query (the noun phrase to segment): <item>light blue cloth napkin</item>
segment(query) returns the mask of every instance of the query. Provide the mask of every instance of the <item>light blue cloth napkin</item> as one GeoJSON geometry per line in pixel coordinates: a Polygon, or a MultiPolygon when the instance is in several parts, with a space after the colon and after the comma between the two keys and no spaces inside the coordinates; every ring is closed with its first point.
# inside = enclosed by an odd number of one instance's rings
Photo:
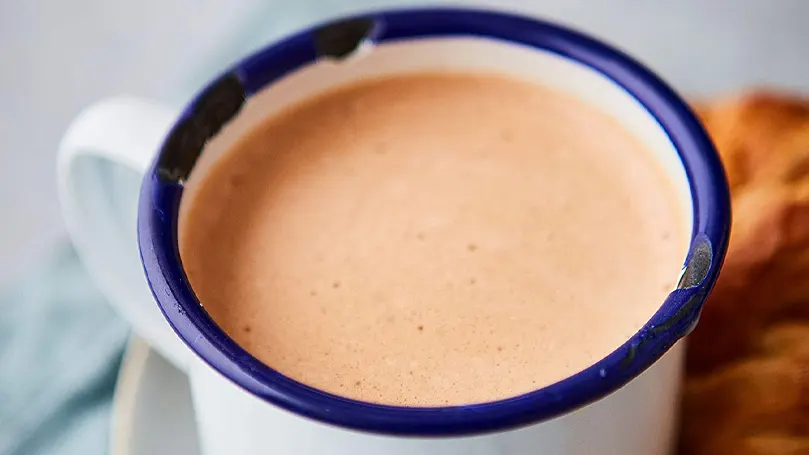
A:
{"type": "Polygon", "coordinates": [[[108,453],[111,399],[128,333],[128,326],[117,317],[81,266],[72,247],[66,242],[56,250],[43,268],[22,282],[0,294],[0,455],[100,455],[108,453]]]}

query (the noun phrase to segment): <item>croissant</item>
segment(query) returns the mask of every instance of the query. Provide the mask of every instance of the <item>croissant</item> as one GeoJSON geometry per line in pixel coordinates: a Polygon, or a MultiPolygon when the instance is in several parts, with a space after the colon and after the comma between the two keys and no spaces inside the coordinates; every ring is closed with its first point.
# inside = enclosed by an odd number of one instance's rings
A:
{"type": "Polygon", "coordinates": [[[683,397],[679,454],[687,455],[809,455],[809,101],[774,92],[759,91],[695,107],[715,143],[725,166],[731,190],[733,218],[728,255],[715,288],[705,305],[696,330],[689,336],[686,375],[683,397]]]}

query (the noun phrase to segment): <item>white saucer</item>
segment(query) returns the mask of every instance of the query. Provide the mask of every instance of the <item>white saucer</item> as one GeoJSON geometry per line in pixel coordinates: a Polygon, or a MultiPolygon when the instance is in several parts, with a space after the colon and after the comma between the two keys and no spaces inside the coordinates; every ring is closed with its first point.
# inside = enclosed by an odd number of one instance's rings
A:
{"type": "Polygon", "coordinates": [[[110,455],[148,455],[161,454],[184,455],[200,455],[200,450],[195,425],[189,385],[186,375],[171,365],[137,336],[133,336],[128,345],[119,376],[113,403],[110,448],[110,455]]]}

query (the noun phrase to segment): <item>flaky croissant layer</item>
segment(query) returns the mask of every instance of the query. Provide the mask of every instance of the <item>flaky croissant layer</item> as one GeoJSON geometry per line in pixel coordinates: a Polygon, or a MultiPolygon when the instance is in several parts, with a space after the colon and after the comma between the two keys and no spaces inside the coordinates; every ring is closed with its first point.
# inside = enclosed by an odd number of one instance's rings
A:
{"type": "Polygon", "coordinates": [[[683,402],[679,453],[683,455],[809,455],[809,100],[773,92],[760,91],[700,106],[696,109],[713,139],[725,165],[731,187],[733,219],[729,250],[721,276],[703,311],[699,326],[689,338],[687,375],[683,402]]]}

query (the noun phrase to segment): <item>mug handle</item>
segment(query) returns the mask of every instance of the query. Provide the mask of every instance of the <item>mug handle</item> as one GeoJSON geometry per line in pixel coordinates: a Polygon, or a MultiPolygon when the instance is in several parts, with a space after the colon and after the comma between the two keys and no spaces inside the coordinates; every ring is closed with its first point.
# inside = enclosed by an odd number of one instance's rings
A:
{"type": "Polygon", "coordinates": [[[186,371],[191,354],[170,327],[153,298],[142,268],[137,240],[137,220],[139,188],[145,172],[178,115],[176,110],[148,101],[132,97],[118,97],[100,101],[81,112],[68,128],[60,144],[57,168],[58,187],[63,216],[79,257],[98,286],[122,317],[130,323],[138,334],[179,369],[186,371]]]}

